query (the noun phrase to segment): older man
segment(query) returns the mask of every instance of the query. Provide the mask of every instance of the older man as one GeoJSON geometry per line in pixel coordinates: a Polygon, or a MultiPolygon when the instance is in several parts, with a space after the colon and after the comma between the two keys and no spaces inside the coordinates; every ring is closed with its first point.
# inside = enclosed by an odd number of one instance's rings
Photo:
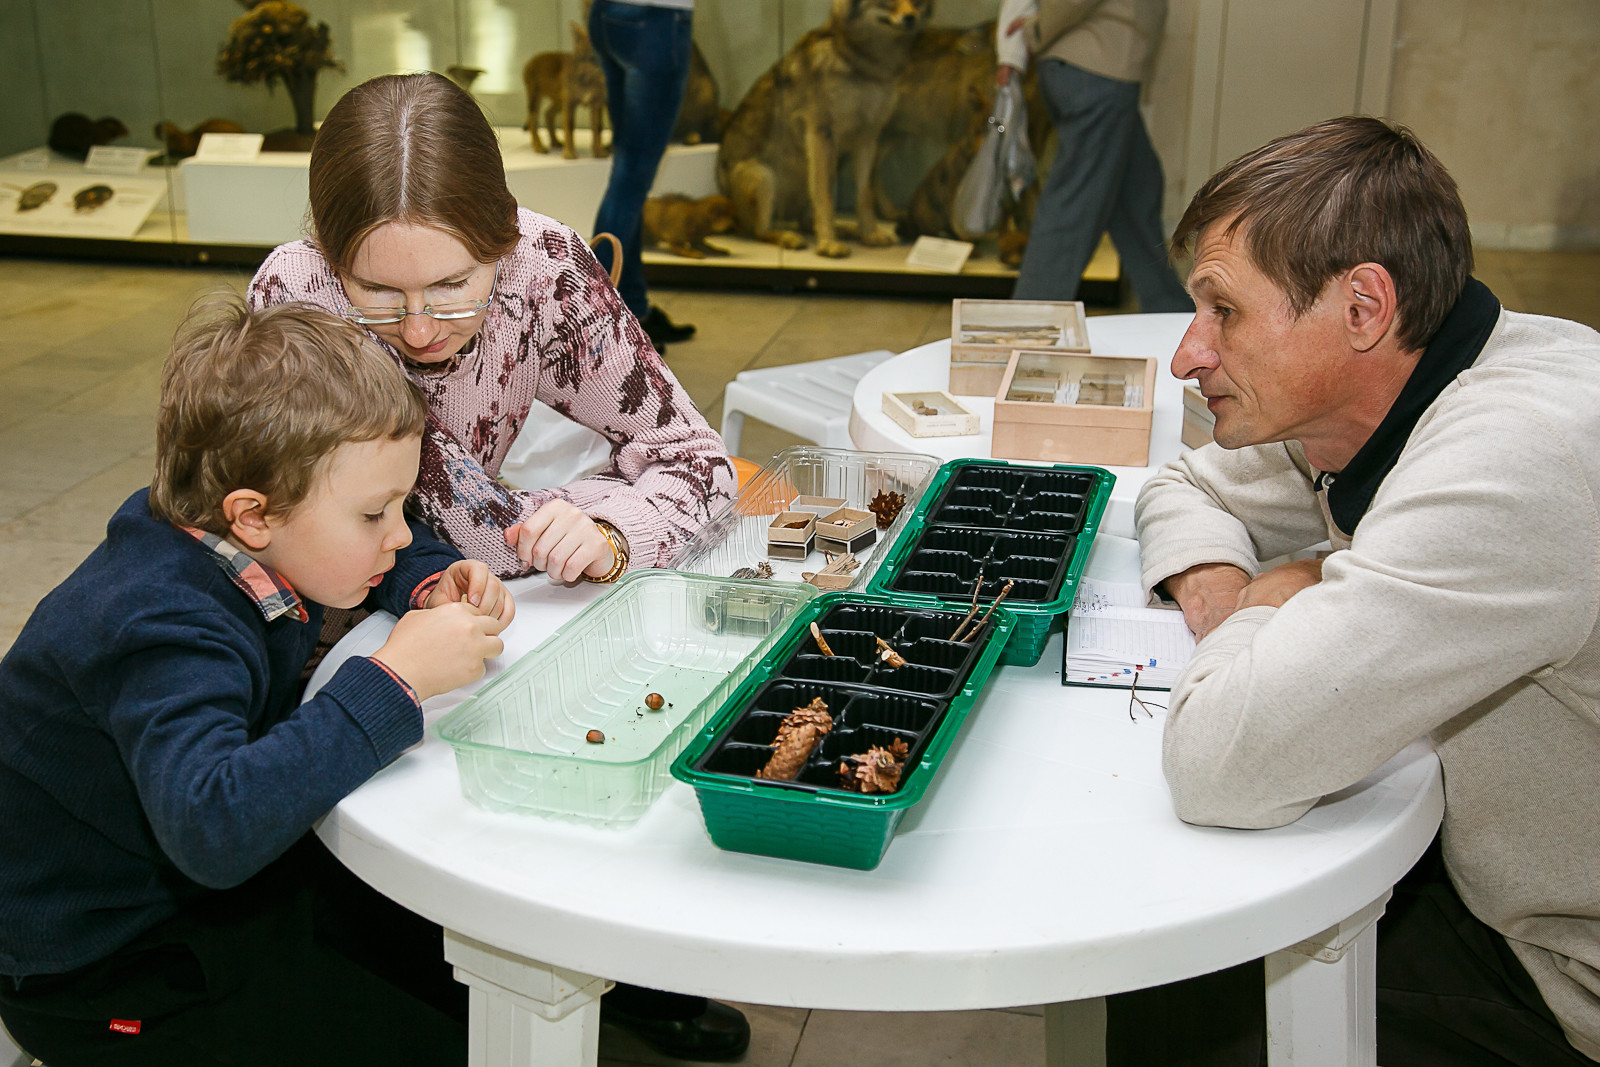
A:
{"type": "MultiPolygon", "coordinates": [[[[1195,195],[1174,240],[1196,254],[1188,284],[1198,312],[1173,360],[1174,375],[1195,380],[1216,417],[1216,442],[1167,465],[1143,490],[1136,511],[1147,585],[1174,596],[1202,643],[1173,690],[1164,741],[1164,766],[1179,816],[1193,823],[1248,828],[1281,826],[1372,771],[1415,738],[1430,737],[1443,764],[1446,808],[1440,841],[1399,887],[1379,928],[1379,1062],[1384,1065],[1583,1064],[1600,1058],[1600,390],[1600,334],[1572,322],[1509,312],[1475,279],[1466,215],[1449,173],[1410,133],[1370,118],[1339,118],[1280,139],[1226,166],[1195,195]],[[1329,541],[1328,557],[1262,570],[1262,561],[1329,541]]],[[[1256,1063],[1261,1053],[1259,1021],[1223,1009],[1260,1013],[1261,965],[1112,1001],[1110,1053],[1125,1063],[1256,1063]],[[1132,1025],[1155,1012],[1173,1026],[1132,1025]]]]}

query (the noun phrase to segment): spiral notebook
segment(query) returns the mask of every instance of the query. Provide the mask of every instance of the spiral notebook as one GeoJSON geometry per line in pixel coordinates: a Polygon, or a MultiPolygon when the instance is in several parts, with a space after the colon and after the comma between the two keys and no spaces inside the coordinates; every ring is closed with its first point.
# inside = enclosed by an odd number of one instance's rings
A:
{"type": "Polygon", "coordinates": [[[1080,580],[1066,627],[1062,672],[1063,685],[1130,687],[1137,671],[1139,688],[1168,689],[1192,654],[1196,643],[1180,609],[1148,606],[1138,572],[1138,544],[1129,538],[1097,537],[1084,577],[1080,580]]]}

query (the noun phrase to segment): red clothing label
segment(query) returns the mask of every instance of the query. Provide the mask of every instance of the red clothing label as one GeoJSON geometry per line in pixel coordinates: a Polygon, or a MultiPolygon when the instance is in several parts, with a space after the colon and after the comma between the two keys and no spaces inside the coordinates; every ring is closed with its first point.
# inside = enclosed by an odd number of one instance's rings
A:
{"type": "Polygon", "coordinates": [[[109,1029],[114,1032],[136,1035],[141,1031],[141,1020],[130,1020],[112,1019],[109,1024],[109,1029]]]}

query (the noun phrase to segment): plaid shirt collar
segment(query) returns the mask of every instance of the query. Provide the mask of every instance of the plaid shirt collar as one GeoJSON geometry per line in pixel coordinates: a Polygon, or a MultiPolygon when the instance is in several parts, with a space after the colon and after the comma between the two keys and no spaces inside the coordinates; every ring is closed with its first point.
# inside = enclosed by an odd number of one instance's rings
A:
{"type": "Polygon", "coordinates": [[[269,623],[292,612],[300,622],[308,622],[309,616],[297,594],[284,578],[223,538],[197,528],[180,527],[208,550],[214,561],[246,595],[269,623]]]}

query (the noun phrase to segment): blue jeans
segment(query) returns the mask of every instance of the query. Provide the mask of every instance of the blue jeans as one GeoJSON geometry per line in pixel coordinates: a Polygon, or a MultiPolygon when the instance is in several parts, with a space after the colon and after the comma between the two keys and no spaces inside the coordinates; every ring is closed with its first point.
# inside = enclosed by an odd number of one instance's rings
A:
{"type": "MultiPolygon", "coordinates": [[[[686,87],[691,55],[692,11],[639,5],[612,0],[595,0],[589,16],[588,32],[605,76],[608,112],[613,129],[612,159],[609,181],[596,218],[595,231],[615,234],[622,244],[623,267],[617,288],[635,317],[643,319],[650,305],[642,271],[641,244],[642,208],[675,125],[686,87]]],[[[603,245],[598,258],[610,269],[610,246],[603,245]]]]}
{"type": "Polygon", "coordinates": [[[1168,262],[1160,214],[1164,189],[1162,170],[1138,109],[1140,85],[1099,76],[1060,60],[1047,58],[1038,63],[1038,80],[1057,133],[1056,155],[1042,188],[1013,299],[1075,300],[1080,278],[1103,234],[1109,232],[1143,312],[1193,311],[1193,305],[1168,262]]]}

